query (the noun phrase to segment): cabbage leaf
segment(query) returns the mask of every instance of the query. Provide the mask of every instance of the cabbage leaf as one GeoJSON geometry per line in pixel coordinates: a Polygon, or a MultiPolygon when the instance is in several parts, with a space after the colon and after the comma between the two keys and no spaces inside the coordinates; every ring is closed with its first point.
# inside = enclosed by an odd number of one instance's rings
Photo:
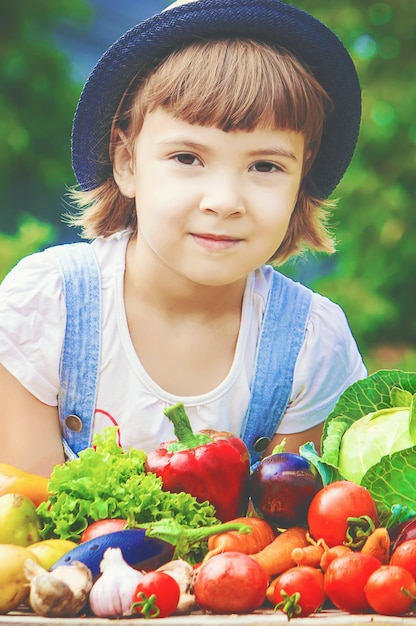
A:
{"type": "Polygon", "coordinates": [[[321,457],[310,443],[300,447],[300,453],[313,463],[321,474],[324,484],[344,479],[350,479],[346,474],[359,476],[355,481],[368,488],[381,511],[391,510],[392,505],[401,505],[412,511],[416,509],[416,395],[416,372],[407,372],[400,370],[381,370],[364,379],[354,383],[344,391],[330,415],[325,420],[321,444],[321,457]],[[376,420],[381,418],[379,425],[385,418],[387,425],[378,429],[376,442],[373,429],[366,442],[364,434],[363,442],[367,444],[366,461],[359,458],[358,446],[354,437],[350,435],[350,427],[366,416],[370,416],[361,422],[371,424],[372,430],[376,425],[376,420]],[[343,439],[346,434],[345,441],[349,449],[343,451],[345,467],[349,456],[351,465],[342,472],[340,461],[343,439]],[[398,423],[400,417],[401,423],[401,431],[406,430],[406,436],[399,432],[398,423]],[[389,426],[387,416],[391,420],[389,426]]]}
{"type": "Polygon", "coordinates": [[[360,483],[370,491],[374,499],[385,507],[389,509],[398,503],[411,509],[416,509],[416,445],[389,455],[385,455],[380,461],[368,469],[360,483]]]}

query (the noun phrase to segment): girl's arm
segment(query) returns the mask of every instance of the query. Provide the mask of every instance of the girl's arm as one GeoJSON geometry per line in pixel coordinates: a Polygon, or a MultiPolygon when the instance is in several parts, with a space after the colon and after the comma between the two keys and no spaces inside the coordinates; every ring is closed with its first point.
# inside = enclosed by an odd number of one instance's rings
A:
{"type": "Polygon", "coordinates": [[[299,447],[308,442],[313,442],[317,451],[320,452],[320,444],[323,426],[323,422],[314,427],[305,431],[287,435],[282,435],[276,434],[272,439],[265,453],[270,455],[274,447],[284,439],[286,440],[285,451],[288,452],[299,453],[299,447]]]}
{"type": "Polygon", "coordinates": [[[7,463],[29,472],[49,476],[54,465],[64,462],[64,455],[62,446],[57,407],[46,405],[34,397],[5,367],[0,364],[0,397],[1,401],[0,418],[0,462],[7,463]]]}

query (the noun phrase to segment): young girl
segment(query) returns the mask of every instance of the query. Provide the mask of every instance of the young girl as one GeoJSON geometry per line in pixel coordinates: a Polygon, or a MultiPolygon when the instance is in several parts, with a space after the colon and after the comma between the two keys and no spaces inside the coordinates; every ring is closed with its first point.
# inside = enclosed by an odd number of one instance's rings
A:
{"type": "Polygon", "coordinates": [[[287,450],[295,451],[308,440],[319,446],[322,424],[345,388],[367,374],[343,312],[333,302],[287,279],[271,267],[306,249],[333,252],[333,240],[326,227],[329,204],[325,202],[341,178],[353,154],[360,121],[360,90],[354,66],[343,45],[328,28],[309,15],[277,0],[188,0],[174,3],[170,8],[128,31],[102,57],[86,84],[76,112],[72,140],[73,164],[80,188],[74,193],[80,212],[72,220],[93,243],[54,247],[21,260],[0,287],[0,379],[1,415],[0,460],[47,476],[54,465],[91,444],[91,435],[109,425],[118,425],[120,446],[149,450],[174,437],[172,426],[163,413],[164,407],[183,401],[195,431],[205,428],[230,431],[243,437],[254,461],[285,437],[287,450]]]}

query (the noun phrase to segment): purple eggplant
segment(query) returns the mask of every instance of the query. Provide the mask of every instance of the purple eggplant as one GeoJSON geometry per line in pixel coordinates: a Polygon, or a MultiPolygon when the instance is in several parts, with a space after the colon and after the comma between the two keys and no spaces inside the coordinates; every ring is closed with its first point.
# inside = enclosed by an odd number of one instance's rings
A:
{"type": "Polygon", "coordinates": [[[259,463],[250,476],[249,490],[252,503],[257,513],[266,520],[278,528],[283,529],[299,525],[307,525],[307,513],[311,500],[318,491],[323,488],[322,479],[318,471],[307,459],[295,453],[279,452],[266,457],[259,463]]]}
{"type": "Polygon", "coordinates": [[[412,540],[416,539],[416,518],[412,518],[404,522],[397,524],[390,529],[389,528],[389,532],[391,543],[390,550],[392,554],[396,548],[405,541],[412,540]]]}
{"type": "Polygon", "coordinates": [[[69,565],[76,560],[85,564],[91,571],[94,577],[100,573],[100,563],[107,548],[120,548],[124,559],[128,564],[141,570],[152,570],[169,561],[173,555],[174,547],[166,542],[159,539],[147,537],[144,529],[128,529],[117,531],[96,537],[80,544],[68,552],[55,563],[51,570],[61,565],[69,565]]]}

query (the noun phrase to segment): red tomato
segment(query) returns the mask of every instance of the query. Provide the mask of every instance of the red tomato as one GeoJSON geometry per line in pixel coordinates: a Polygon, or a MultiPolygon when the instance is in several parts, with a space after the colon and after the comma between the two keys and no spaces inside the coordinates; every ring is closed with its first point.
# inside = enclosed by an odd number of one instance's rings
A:
{"type": "Polygon", "coordinates": [[[348,528],[348,518],[358,518],[362,516],[367,516],[377,525],[378,515],[375,503],[369,491],[363,487],[349,481],[337,481],[326,486],[316,494],[312,500],[308,510],[308,525],[310,533],[316,540],[323,539],[329,547],[345,543],[347,539],[346,535],[348,528]]]}
{"type": "Polygon", "coordinates": [[[268,583],[268,577],[260,565],[248,555],[237,552],[225,552],[212,557],[198,568],[194,584],[194,590],[197,603],[203,608],[215,613],[249,613],[260,607],[265,600],[268,583]]]}
{"type": "Polygon", "coordinates": [[[93,522],[85,529],[80,538],[80,544],[91,539],[94,539],[100,536],[114,532],[126,529],[128,523],[126,519],[115,518],[113,519],[106,519],[100,520],[93,522]]]}
{"type": "Polygon", "coordinates": [[[287,570],[278,577],[274,589],[274,601],[278,609],[287,614],[288,618],[294,617],[303,617],[318,611],[322,606],[326,598],[324,587],[324,574],[318,569],[307,566],[297,566],[287,570]]]}
{"type": "Polygon", "coordinates": [[[389,564],[392,565],[400,566],[408,570],[416,580],[416,539],[412,539],[404,542],[399,545],[393,552],[391,556],[389,564]]]}
{"type": "Polygon", "coordinates": [[[162,618],[171,615],[176,609],[178,605],[180,597],[180,589],[179,585],[175,579],[167,573],[160,571],[153,571],[145,574],[138,584],[134,594],[132,610],[147,618],[162,618]]]}
{"type": "Polygon", "coordinates": [[[397,616],[407,612],[414,602],[416,593],[416,583],[414,578],[407,569],[399,566],[391,565],[383,565],[371,574],[366,583],[364,588],[367,600],[372,609],[378,613],[384,615],[397,616]]]}
{"type": "Polygon", "coordinates": [[[370,610],[370,606],[368,602],[364,591],[364,587],[370,575],[381,566],[380,561],[373,556],[357,552],[351,552],[351,554],[338,558],[331,562],[326,571],[324,577],[324,589],[328,597],[335,606],[344,611],[352,613],[363,613],[370,610]]]}

